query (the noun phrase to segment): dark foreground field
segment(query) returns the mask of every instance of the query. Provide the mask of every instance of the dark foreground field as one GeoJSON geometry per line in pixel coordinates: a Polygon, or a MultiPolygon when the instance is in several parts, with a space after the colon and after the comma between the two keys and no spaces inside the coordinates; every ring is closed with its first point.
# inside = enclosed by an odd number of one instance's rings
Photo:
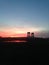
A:
{"type": "Polygon", "coordinates": [[[35,38],[33,39],[27,39],[27,42],[4,42],[1,38],[0,41],[0,65],[21,65],[19,64],[24,65],[38,65],[36,64],[41,65],[45,65],[49,64],[49,39],[43,39],[35,38]]]}

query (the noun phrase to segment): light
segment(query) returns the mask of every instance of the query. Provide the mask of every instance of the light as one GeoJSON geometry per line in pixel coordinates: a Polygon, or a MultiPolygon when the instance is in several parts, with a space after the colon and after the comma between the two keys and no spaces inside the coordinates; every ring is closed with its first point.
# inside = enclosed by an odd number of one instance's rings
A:
{"type": "Polygon", "coordinates": [[[19,27],[21,28],[15,27],[17,28],[12,27],[14,28],[1,28],[0,31],[0,36],[5,37],[14,37],[18,36],[16,37],[21,36],[26,36],[26,35],[28,31],[36,33],[37,32],[41,32],[41,31],[46,29],[42,28],[38,27],[39,28],[35,27],[27,27],[23,28],[19,27]]]}

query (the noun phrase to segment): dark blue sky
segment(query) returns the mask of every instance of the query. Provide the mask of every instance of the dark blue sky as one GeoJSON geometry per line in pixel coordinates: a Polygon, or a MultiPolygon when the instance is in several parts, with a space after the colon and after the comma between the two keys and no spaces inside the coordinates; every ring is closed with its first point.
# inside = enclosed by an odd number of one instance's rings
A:
{"type": "Polygon", "coordinates": [[[20,27],[24,28],[22,27],[30,28],[34,29],[32,28],[37,28],[41,29],[41,31],[45,30],[49,31],[49,0],[0,0],[0,31],[6,30],[3,28],[9,28],[7,27],[12,28],[10,27],[14,28],[18,27],[17,28],[19,27],[22,28],[20,27]]]}

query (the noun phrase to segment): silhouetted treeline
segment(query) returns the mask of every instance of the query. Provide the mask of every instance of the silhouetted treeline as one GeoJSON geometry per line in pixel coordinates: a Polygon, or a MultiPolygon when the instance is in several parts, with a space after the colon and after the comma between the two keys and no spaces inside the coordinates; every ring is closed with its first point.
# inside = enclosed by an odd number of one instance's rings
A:
{"type": "Polygon", "coordinates": [[[25,37],[6,37],[4,38],[0,37],[0,41],[9,41],[20,40],[31,41],[49,41],[49,38],[33,38],[29,37],[31,38],[25,37]]]}

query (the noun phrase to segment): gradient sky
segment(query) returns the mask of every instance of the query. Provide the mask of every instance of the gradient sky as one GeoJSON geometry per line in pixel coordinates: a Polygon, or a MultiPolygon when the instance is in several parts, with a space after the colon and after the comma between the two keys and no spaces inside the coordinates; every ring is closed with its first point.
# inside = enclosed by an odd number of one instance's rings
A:
{"type": "Polygon", "coordinates": [[[17,34],[22,34],[20,33],[24,34],[28,31],[33,32],[35,32],[37,36],[42,36],[43,36],[43,32],[45,37],[45,35],[48,36],[49,36],[49,0],[0,0],[0,36],[4,36],[2,37],[7,36],[15,36],[17,34]],[[38,34],[39,32],[39,35],[38,34]]]}

